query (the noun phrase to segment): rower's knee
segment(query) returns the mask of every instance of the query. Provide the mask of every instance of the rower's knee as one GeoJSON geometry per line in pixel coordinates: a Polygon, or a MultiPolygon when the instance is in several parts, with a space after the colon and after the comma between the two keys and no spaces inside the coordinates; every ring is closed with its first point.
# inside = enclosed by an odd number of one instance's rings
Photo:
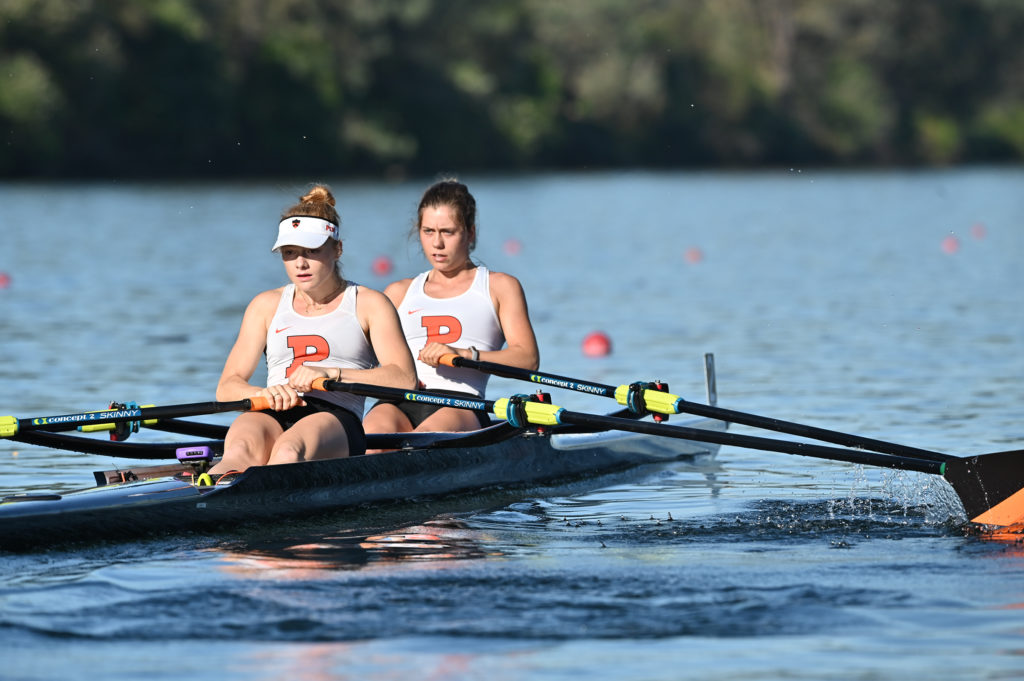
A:
{"type": "Polygon", "coordinates": [[[405,414],[392,404],[381,404],[371,409],[363,419],[363,431],[368,434],[380,433],[408,432],[412,430],[412,426],[405,414]]]}
{"type": "Polygon", "coordinates": [[[288,440],[279,440],[272,449],[269,459],[268,464],[282,464],[299,462],[306,460],[306,448],[301,442],[288,440]]]}
{"type": "Polygon", "coordinates": [[[211,468],[210,473],[223,473],[232,470],[241,471],[253,466],[259,466],[267,463],[266,451],[262,448],[249,446],[245,443],[238,443],[225,448],[220,461],[211,468]]]}

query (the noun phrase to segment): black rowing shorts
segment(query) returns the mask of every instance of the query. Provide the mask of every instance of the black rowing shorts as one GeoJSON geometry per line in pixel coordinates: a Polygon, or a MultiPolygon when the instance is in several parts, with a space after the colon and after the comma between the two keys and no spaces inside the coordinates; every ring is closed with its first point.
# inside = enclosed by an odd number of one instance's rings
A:
{"type": "Polygon", "coordinates": [[[306,416],[321,412],[328,412],[332,414],[341,422],[347,436],[349,451],[349,456],[359,456],[365,454],[366,448],[366,436],[360,419],[355,414],[348,410],[332,403],[320,400],[312,400],[306,398],[307,405],[281,411],[266,410],[262,412],[272,417],[286,430],[306,416]]]}

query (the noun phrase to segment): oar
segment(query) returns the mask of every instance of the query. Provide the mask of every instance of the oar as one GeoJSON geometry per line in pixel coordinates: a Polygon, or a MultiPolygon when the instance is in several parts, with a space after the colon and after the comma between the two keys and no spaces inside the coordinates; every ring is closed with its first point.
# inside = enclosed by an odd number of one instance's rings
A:
{"type": "Polygon", "coordinates": [[[518,379],[549,386],[562,388],[599,396],[614,398],[621,404],[632,407],[630,403],[638,394],[647,410],[663,414],[689,413],[725,421],[871,451],[943,462],[948,456],[937,452],[752,414],[688,401],[674,394],[642,387],[634,388],[629,385],[612,386],[557,375],[531,371],[486,361],[467,359],[455,354],[443,355],[439,362],[448,366],[470,368],[506,378],[518,379]]]}
{"type": "Polygon", "coordinates": [[[347,392],[380,399],[398,399],[464,409],[486,411],[518,427],[570,425],[588,426],[600,430],[617,430],[795,454],[842,461],[940,474],[943,462],[911,456],[900,456],[853,449],[846,449],[680,426],[641,421],[613,416],[573,412],[556,405],[528,400],[529,396],[519,396],[491,401],[481,398],[455,397],[422,391],[402,390],[367,384],[341,382],[317,378],[313,383],[314,388],[330,391],[347,392]]]}
{"type": "Polygon", "coordinates": [[[95,454],[119,458],[156,460],[161,459],[175,459],[177,450],[183,448],[208,447],[218,455],[223,447],[223,440],[209,440],[186,442],[141,443],[123,441],[114,441],[42,431],[20,433],[11,437],[12,440],[36,446],[82,453],[95,454]]]}
{"type": "Polygon", "coordinates": [[[7,438],[16,435],[20,432],[39,431],[61,431],[72,430],[83,424],[110,423],[168,418],[176,418],[235,411],[255,411],[267,409],[271,406],[269,401],[261,397],[225,402],[209,402],[150,407],[132,407],[121,409],[112,409],[54,416],[19,419],[13,416],[0,416],[0,437],[7,438]]]}
{"type": "MultiPolygon", "coordinates": [[[[224,440],[229,426],[169,418],[161,420],[153,419],[141,422],[140,425],[150,429],[192,436],[224,440]]],[[[116,430],[117,424],[104,424],[79,426],[78,430],[85,432],[95,432],[116,430]]]]}
{"type": "Polygon", "coordinates": [[[400,399],[456,408],[487,411],[519,428],[529,424],[547,426],[571,424],[726,445],[941,475],[953,486],[972,522],[988,525],[1005,526],[1024,522],[1024,450],[994,453],[964,458],[935,453],[928,458],[890,454],[788,441],[570,411],[553,404],[524,400],[522,396],[492,400],[445,396],[421,391],[406,391],[378,386],[318,379],[313,385],[318,389],[353,393],[380,399],[400,399]]]}

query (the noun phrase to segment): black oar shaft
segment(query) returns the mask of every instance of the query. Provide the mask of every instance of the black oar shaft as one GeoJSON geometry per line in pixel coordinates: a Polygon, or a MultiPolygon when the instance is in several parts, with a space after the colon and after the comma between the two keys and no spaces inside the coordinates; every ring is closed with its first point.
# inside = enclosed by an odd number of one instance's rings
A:
{"type": "Polygon", "coordinates": [[[208,446],[219,455],[223,447],[222,440],[208,440],[193,442],[155,443],[138,443],[123,441],[115,441],[43,431],[21,433],[11,437],[12,440],[36,446],[92,454],[123,458],[152,460],[161,459],[175,459],[177,450],[184,447],[208,446]]]}
{"type": "Polygon", "coordinates": [[[679,411],[696,415],[705,416],[739,424],[822,441],[849,447],[856,447],[871,451],[939,462],[947,461],[951,457],[947,454],[840,432],[773,418],[756,415],[688,401],[684,401],[679,406],[679,411]]]}
{"type": "Polygon", "coordinates": [[[769,438],[742,435],[725,432],[617,418],[562,410],[559,414],[559,422],[591,426],[726,445],[752,449],[771,451],[859,464],[908,470],[941,475],[943,462],[903,456],[898,456],[861,450],[844,449],[806,443],[782,441],[769,438]]]}
{"type": "MultiPolygon", "coordinates": [[[[465,397],[457,397],[433,393],[411,390],[405,390],[369,384],[341,382],[332,380],[318,379],[313,382],[314,388],[330,391],[347,392],[377,399],[413,401],[455,408],[493,412],[495,401],[465,397]]],[[[303,397],[316,397],[310,393],[306,393],[303,397]]]]}
{"type": "MultiPolygon", "coordinates": [[[[97,424],[185,417],[233,411],[246,411],[254,408],[255,398],[228,402],[208,402],[152,407],[132,407],[35,418],[17,419],[12,435],[19,432],[46,431],[50,432],[72,430],[83,424],[97,424]]],[[[261,409],[267,407],[256,405],[261,409]]]]}
{"type": "MultiPolygon", "coordinates": [[[[679,399],[675,405],[678,412],[718,419],[729,422],[836,444],[889,454],[942,462],[951,459],[949,455],[932,451],[806,425],[679,399]]],[[[616,398],[617,387],[578,380],[573,378],[531,371],[486,361],[469,359],[454,355],[448,355],[452,366],[469,368],[508,378],[517,379],[607,397],[616,398]]]]}
{"type": "MultiPolygon", "coordinates": [[[[579,425],[713,443],[877,466],[910,470],[941,475],[943,463],[917,458],[884,454],[860,450],[844,449],[812,444],[793,442],[643,421],[569,411],[549,403],[543,407],[557,417],[557,423],[579,425]]],[[[495,401],[458,398],[415,391],[408,391],[366,384],[320,380],[313,385],[326,390],[342,391],[382,399],[401,399],[466,409],[477,409],[494,413],[495,401]]]]}
{"type": "Polygon", "coordinates": [[[581,380],[557,375],[530,371],[505,365],[479,360],[471,360],[453,354],[452,359],[453,365],[477,370],[502,377],[528,381],[551,387],[562,388],[603,397],[615,398],[616,387],[609,385],[581,380]]]}

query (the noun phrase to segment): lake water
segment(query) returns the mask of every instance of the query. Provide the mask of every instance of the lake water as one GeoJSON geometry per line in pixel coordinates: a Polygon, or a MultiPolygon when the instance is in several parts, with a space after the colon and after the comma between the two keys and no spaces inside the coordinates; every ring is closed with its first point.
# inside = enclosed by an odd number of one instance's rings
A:
{"type": "MultiPolygon", "coordinates": [[[[1024,676],[1024,548],[964,535],[962,510],[948,486],[936,477],[725,447],[714,462],[686,463],[549,490],[503,493],[331,517],[252,535],[192,536],[0,556],[0,650],[3,679],[269,679],[998,679],[1024,676]]],[[[614,173],[465,177],[480,203],[479,261],[518,276],[526,289],[546,371],[614,384],[659,378],[687,399],[703,399],[702,354],[715,353],[721,406],[955,454],[976,454],[1024,447],[1024,170],[1019,167],[910,172],[614,173]],[[612,337],[613,354],[596,360],[581,353],[583,336],[597,329],[612,337]]],[[[280,262],[270,251],[279,213],[305,189],[302,181],[232,184],[0,184],[0,413],[26,417],[104,408],[110,400],[166,404],[210,400],[245,306],[254,293],[284,283],[280,262]]],[[[426,268],[407,231],[426,178],[400,183],[331,181],[343,219],[346,276],[374,288],[426,268]],[[375,276],[371,262],[382,255],[395,263],[391,276],[375,276]]],[[[40,449],[0,440],[0,493],[85,487],[112,459],[40,449]]],[[[613,408],[606,400],[556,391],[555,402],[572,409],[600,412],[613,408]]],[[[525,384],[494,378],[488,398],[524,391],[525,384]]]]}

